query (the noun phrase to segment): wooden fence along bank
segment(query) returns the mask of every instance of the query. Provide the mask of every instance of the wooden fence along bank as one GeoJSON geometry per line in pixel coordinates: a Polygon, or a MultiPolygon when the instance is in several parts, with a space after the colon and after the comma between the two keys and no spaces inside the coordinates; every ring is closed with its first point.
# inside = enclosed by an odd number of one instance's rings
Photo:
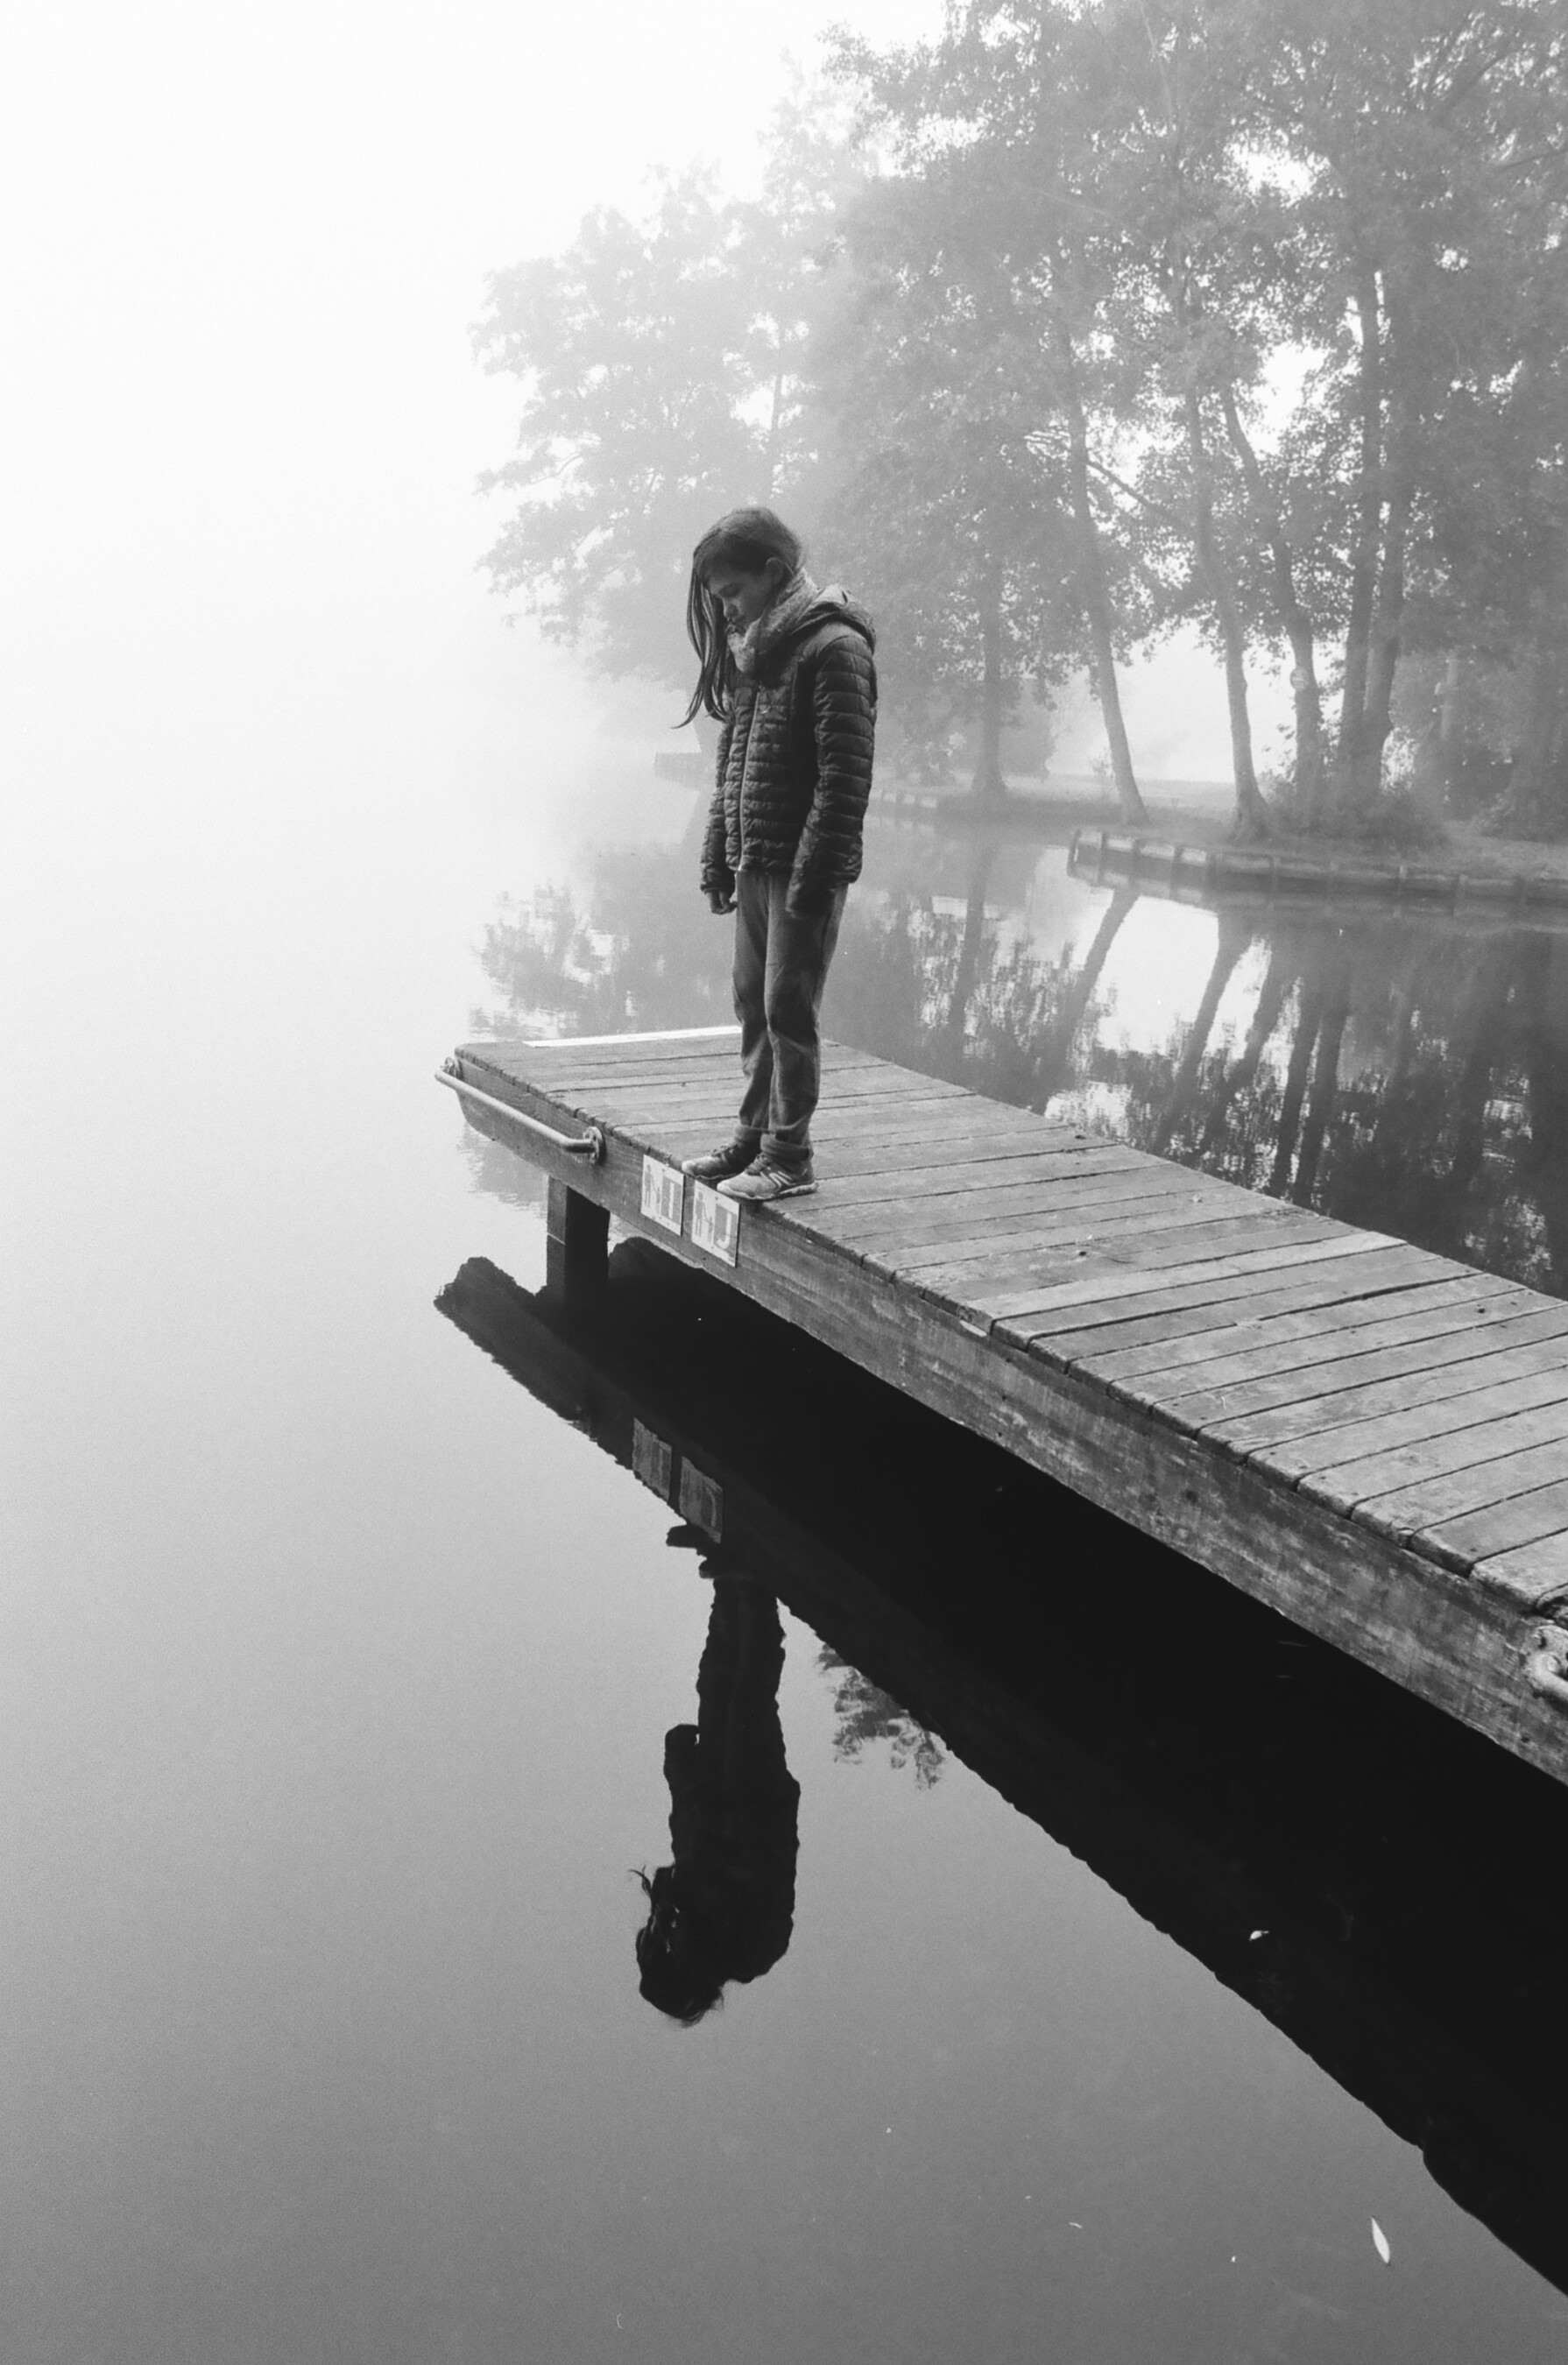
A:
{"type": "MultiPolygon", "coordinates": [[[[548,1174],[553,1275],[588,1285],[602,1268],[609,1218],[704,1269],[907,1395],[993,1441],[1562,1779],[1568,1780],[1568,1304],[838,1046],[829,1048],[817,1134],[819,1192],[776,1206],[740,1207],[681,1176],[680,1162],[726,1135],[737,1099],[734,1029],[463,1047],[442,1070],[474,1125],[548,1174]]],[[[1114,1566],[1103,1569],[1108,1642],[1137,1650],[1116,1626],[1114,1566]]],[[[1039,1569],[1020,1568],[1020,1584],[1051,1583],[1051,1537],[1041,1535],[1039,1569]]]]}

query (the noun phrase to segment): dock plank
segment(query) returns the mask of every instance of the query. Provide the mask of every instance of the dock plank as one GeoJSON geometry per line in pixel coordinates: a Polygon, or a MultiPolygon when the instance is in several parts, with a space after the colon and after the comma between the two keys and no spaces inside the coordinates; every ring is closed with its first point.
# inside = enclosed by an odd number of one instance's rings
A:
{"type": "Polygon", "coordinates": [[[1273,1271],[1243,1275],[1221,1283],[1187,1283],[1152,1295],[1146,1312],[1119,1300],[1020,1318],[1002,1326],[1007,1334],[1069,1362],[1104,1349],[1109,1335],[1129,1344],[1216,1333],[1268,1316],[1329,1305],[1372,1305],[1380,1297],[1388,1302],[1429,1283],[1433,1270],[1442,1271],[1426,1252],[1399,1244],[1350,1264],[1334,1263],[1315,1268],[1304,1278],[1282,1277],[1273,1271]]]}
{"type": "MultiPolygon", "coordinates": [[[[1478,1554],[1454,1544],[1451,1524],[1460,1518],[1568,1478],[1568,1435],[1560,1435],[1546,1442],[1428,1477],[1385,1493],[1362,1498],[1355,1507],[1359,1519],[1395,1538],[1421,1536],[1427,1548],[1456,1568],[1469,1567],[1478,1554]]],[[[1316,1474],[1302,1483],[1302,1491],[1330,1500],[1316,1474]]]]}
{"type": "MultiPolygon", "coordinates": [[[[1241,1325],[1232,1324],[1230,1339],[1215,1325],[1155,1339],[1103,1349],[1091,1359],[1091,1368],[1105,1379],[1183,1373],[1264,1341],[1307,1345],[1377,1324],[1402,1323],[1414,1326],[1404,1334],[1413,1339],[1429,1330],[1465,1328],[1486,1319],[1486,1308],[1512,1291],[1508,1283],[1484,1277],[1478,1285],[1448,1280],[1393,1294],[1383,1302],[1365,1298],[1312,1306],[1294,1310],[1271,1306],[1241,1325]]],[[[1398,1343],[1391,1334],[1378,1343],[1398,1343]]]]}
{"type": "Polygon", "coordinates": [[[868,1248],[887,1242],[976,1238],[982,1249],[1006,1228],[1026,1238],[1035,1223],[1045,1239],[1058,1226],[1097,1215],[1106,1227],[1126,1227],[1149,1218],[1170,1229],[1190,1221],[1237,1220],[1237,1208],[1228,1197],[1192,1192],[1157,1176],[1135,1173],[1105,1177],[1094,1171],[1086,1179],[1051,1174],[1017,1182],[999,1171],[962,1191],[943,1193],[914,1206],[904,1202],[851,1205],[834,1227],[838,1237],[868,1248]]]}
{"type": "Polygon", "coordinates": [[[1058,1148],[1042,1150],[1025,1141],[1014,1151],[980,1159],[918,1160],[902,1164],[894,1185],[873,1149],[857,1151],[852,1166],[837,1155],[818,1171],[818,1206],[837,1211],[961,1196],[998,1180],[1011,1184],[1084,1184],[1096,1178],[1114,1190],[1115,1177],[1142,1181],[1137,1152],[1058,1148]]]}
{"type": "Polygon", "coordinates": [[[1084,1206],[1050,1220],[1022,1215],[997,1220],[993,1238],[962,1235],[953,1227],[910,1227],[913,1239],[860,1245],[890,1269],[915,1278],[930,1266],[940,1266],[949,1288],[962,1281],[972,1283],[984,1275],[996,1259],[1025,1247],[1042,1268],[1046,1259],[1080,1263],[1101,1252],[1128,1264],[1146,1261],[1153,1270],[1178,1251],[1192,1260],[1210,1250],[1216,1259],[1269,1233],[1266,1228],[1236,1217],[1229,1208],[1194,1207],[1157,1198],[1126,1204],[1109,1213],[1084,1206]]]}
{"type": "Polygon", "coordinates": [[[1515,1384],[1515,1392],[1533,1400],[1494,1411],[1479,1419],[1429,1423],[1426,1433],[1410,1441],[1389,1445],[1322,1466],[1312,1474],[1313,1490],[1350,1509],[1436,1477],[1457,1477],[1479,1471],[1480,1466],[1515,1458],[1523,1451],[1562,1441],[1564,1425],[1562,1407],[1568,1395],[1568,1371],[1515,1384]]]}
{"type": "Polygon", "coordinates": [[[1349,1479],[1354,1463],[1364,1464],[1402,1449],[1421,1448],[1439,1459],[1453,1453],[1458,1433],[1542,1407],[1559,1407],[1568,1402],[1568,1367],[1559,1365],[1497,1382],[1490,1386],[1465,1386],[1463,1374],[1479,1367],[1466,1364],[1451,1374],[1457,1385],[1448,1393],[1426,1395],[1421,1402],[1318,1433],[1309,1446],[1274,1451],[1270,1456],[1271,1468],[1302,1476],[1309,1471],[1339,1472],[1349,1479]]]}
{"type": "Polygon", "coordinates": [[[998,1322],[1015,1321],[1017,1317],[1155,1295],[1189,1280],[1216,1283],[1254,1272],[1279,1272],[1324,1259],[1366,1253],[1383,1243],[1372,1236],[1353,1234],[1326,1218],[1301,1217],[1294,1222],[1271,1212],[1265,1210],[1246,1225],[1215,1226],[1191,1254],[1182,1253],[1180,1242],[1148,1230],[1124,1243],[1082,1256],[1068,1278],[1063,1275],[1062,1256],[1010,1239],[991,1250],[978,1242],[969,1257],[957,1253],[928,1271],[924,1278],[946,1288],[969,1287],[972,1304],[998,1322]]]}
{"type": "MultiPolygon", "coordinates": [[[[563,1086],[563,1095],[574,1106],[597,1108],[605,1120],[627,1124],[654,1123],[697,1099],[707,1104],[736,1106],[742,1090],[740,1078],[720,1079],[703,1074],[688,1081],[659,1082],[630,1079],[599,1087],[563,1086]]],[[[862,1114],[883,1104],[903,1102],[907,1096],[895,1079],[875,1070],[853,1072],[841,1080],[833,1100],[835,1113],[862,1114]]],[[[924,1104],[935,1108],[962,1096],[960,1088],[924,1079],[920,1098],[924,1104]]]]}
{"type": "Polygon", "coordinates": [[[1224,1352],[1191,1363],[1124,1375],[1158,1390],[1163,1399],[1230,1388],[1273,1377],[1320,1376],[1324,1387],[1334,1387],[1338,1368],[1363,1356],[1403,1346],[1434,1347],[1440,1354],[1450,1341],[1455,1354],[1484,1351],[1482,1340],[1521,1317],[1519,1293],[1503,1292],[1408,1316],[1398,1306],[1358,1320],[1334,1321],[1303,1335],[1247,1340],[1224,1352]]]}
{"type": "MultiPolygon", "coordinates": [[[[1199,1428],[1289,1404],[1329,1400],[1348,1388],[1376,1380],[1404,1377],[1464,1360],[1471,1346],[1483,1337],[1500,1347],[1562,1334],[1562,1325],[1551,1317],[1530,1315],[1498,1323],[1484,1331],[1425,1339],[1396,1347],[1340,1355],[1327,1362],[1294,1367],[1193,1392],[1179,1393],[1168,1400],[1171,1415],[1184,1426],[1199,1428]]],[[[1132,1391],[1141,1390],[1142,1382],[1118,1384],[1132,1391]]]]}
{"type": "Polygon", "coordinates": [[[1150,1270],[1105,1258],[1090,1261],[1081,1274],[1064,1281],[1053,1268],[1038,1274],[1026,1255],[1012,1258],[1002,1271],[990,1273],[975,1304],[999,1323],[1019,1324],[1023,1317],[1043,1316],[1141,1296],[1153,1296],[1190,1282],[1215,1284],[1254,1274],[1280,1274],[1306,1264],[1368,1254],[1389,1245],[1384,1236],[1353,1233],[1347,1227],[1330,1227],[1326,1237],[1257,1250],[1234,1257],[1193,1261],[1150,1270]]]}
{"type": "Polygon", "coordinates": [[[1346,1457],[1364,1428],[1406,1412],[1417,1417],[1454,1401],[1456,1416],[1462,1412],[1461,1398],[1496,1390],[1558,1370],[1568,1357],[1568,1324],[1541,1324],[1539,1317],[1524,1317],[1527,1343],[1498,1346],[1482,1341],[1484,1351],[1438,1363],[1427,1371],[1364,1384],[1208,1426],[1204,1432],[1237,1453],[1266,1453],[1271,1466],[1293,1481],[1346,1457]]]}
{"type": "Polygon", "coordinates": [[[1568,1487],[1548,1487],[1506,1506],[1513,1518],[1506,1527],[1481,1515],[1473,1525],[1473,1540],[1483,1547],[1485,1556],[1478,1559],[1472,1573],[1479,1583],[1539,1612],[1550,1608],[1556,1612],[1568,1596],[1568,1487]]]}

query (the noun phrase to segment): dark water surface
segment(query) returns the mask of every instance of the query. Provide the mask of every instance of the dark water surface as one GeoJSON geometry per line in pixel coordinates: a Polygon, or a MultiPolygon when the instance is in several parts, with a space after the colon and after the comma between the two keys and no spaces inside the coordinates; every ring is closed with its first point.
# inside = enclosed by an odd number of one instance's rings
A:
{"type": "MultiPolygon", "coordinates": [[[[689,888],[685,798],[610,782],[530,831],[481,843],[419,811],[338,836],[303,813],[239,846],[194,822],[160,857],[89,832],[13,937],[20,1026],[7,1048],[7,1387],[0,1855],[5,1982],[0,2356],[19,2365],[448,2365],[448,2360],[1145,2360],[1548,2359],[1568,2353],[1551,2183],[1560,2099],[1560,1794],[989,1454],[622,1250],[607,1308],[591,1317],[544,1299],[543,1221],[529,1175],[473,1143],[427,1072],[482,1003],[507,1023],[688,1025],[723,1013],[723,942],[689,888]],[[716,1772],[674,1844],[725,1890],[751,1977],[689,2030],[638,1993],[639,1882],[672,1860],[666,1734],[688,1722],[716,1772]],[[725,1492],[720,1551],[646,1485],[652,1439],[725,1492]],[[747,1768],[723,1742],[730,1709],[768,1713],[772,1601],[779,1600],[778,1755],[747,1768]]],[[[1145,902],[1124,913],[1049,850],[879,831],[834,987],[837,1032],[1019,1099],[1058,1100],[1163,1146],[1552,1286],[1555,942],[1367,924],[1230,943],[1215,916],[1145,902]],[[1278,1015],[1248,1074],[1249,1036],[1279,988],[1278,1015]],[[1220,978],[1200,1058],[1186,1032],[1220,978]]]]}

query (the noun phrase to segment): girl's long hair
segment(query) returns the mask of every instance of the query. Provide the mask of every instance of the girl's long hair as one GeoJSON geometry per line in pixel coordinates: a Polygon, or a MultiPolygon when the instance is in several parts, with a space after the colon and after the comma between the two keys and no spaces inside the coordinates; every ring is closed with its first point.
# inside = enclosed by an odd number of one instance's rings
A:
{"type": "Polygon", "coordinates": [[[760,573],[777,558],[791,577],[802,563],[803,546],[799,539],[771,510],[746,507],[725,514],[700,538],[694,551],[688,591],[687,631],[699,660],[699,678],[681,725],[689,724],[700,711],[720,721],[727,718],[734,701],[734,672],[721,604],[708,588],[706,577],[713,567],[723,564],[747,573],[760,573]]]}

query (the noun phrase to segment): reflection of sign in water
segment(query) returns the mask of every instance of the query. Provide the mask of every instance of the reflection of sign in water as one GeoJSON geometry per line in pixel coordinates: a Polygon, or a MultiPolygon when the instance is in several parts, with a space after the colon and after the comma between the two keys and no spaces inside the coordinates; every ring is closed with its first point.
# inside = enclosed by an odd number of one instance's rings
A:
{"type": "Polygon", "coordinates": [[[711,1187],[700,1182],[694,1184],[691,1234],[692,1244],[733,1267],[736,1263],[741,1207],[736,1201],[725,1197],[711,1187]]]}
{"type": "Polygon", "coordinates": [[[718,1483],[706,1475],[687,1461],[683,1461],[679,1482],[678,1508],[684,1520],[706,1533],[716,1542],[721,1541],[722,1534],[722,1490],[718,1483]]]}
{"type": "Polygon", "coordinates": [[[633,1432],[633,1467],[634,1475],[666,1502],[669,1501],[672,1468],[672,1450],[669,1444],[638,1420],[634,1419],[633,1432]]]}
{"type": "Polygon", "coordinates": [[[680,1171],[645,1155],[643,1162],[641,1210],[644,1216],[678,1236],[682,1229],[685,1177],[680,1171]]]}

